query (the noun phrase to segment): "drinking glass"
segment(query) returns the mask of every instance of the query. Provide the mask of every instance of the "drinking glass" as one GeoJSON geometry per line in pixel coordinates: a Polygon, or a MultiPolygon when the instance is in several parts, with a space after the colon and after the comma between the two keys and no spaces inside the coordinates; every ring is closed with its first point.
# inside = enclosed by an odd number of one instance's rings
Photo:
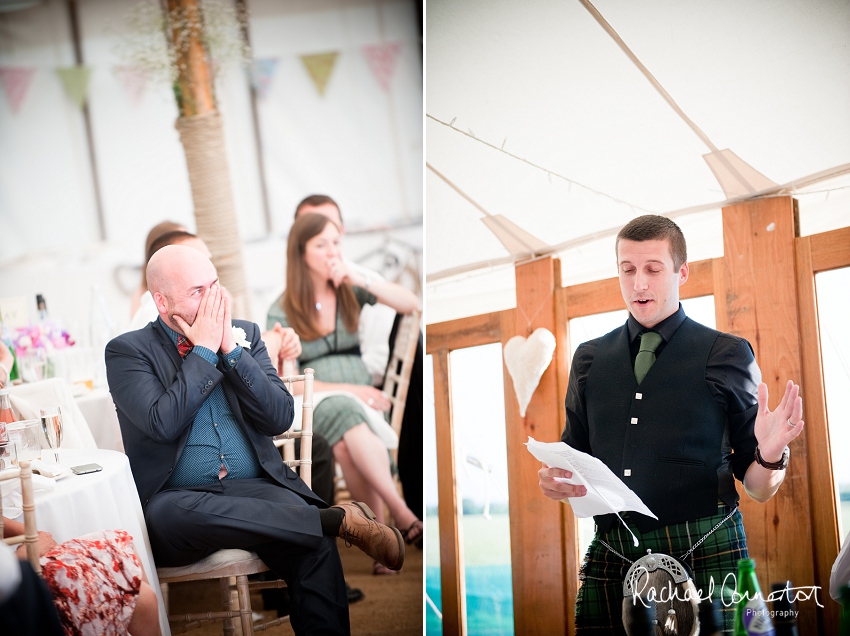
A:
{"type": "MultiPolygon", "coordinates": [[[[17,460],[16,445],[12,442],[6,442],[0,443],[0,471],[17,465],[17,460]]],[[[1,492],[0,496],[2,496],[1,492]]]]}
{"type": "Polygon", "coordinates": [[[41,409],[40,412],[42,427],[49,446],[53,449],[57,466],[60,466],[59,453],[59,449],[61,445],[63,436],[63,423],[60,406],[41,409]]]}

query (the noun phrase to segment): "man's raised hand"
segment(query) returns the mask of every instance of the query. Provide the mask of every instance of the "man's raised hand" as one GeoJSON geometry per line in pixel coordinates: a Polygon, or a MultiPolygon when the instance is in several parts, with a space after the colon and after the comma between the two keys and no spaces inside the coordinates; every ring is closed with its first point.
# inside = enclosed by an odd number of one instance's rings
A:
{"type": "Polygon", "coordinates": [[[221,348],[225,307],[223,303],[223,295],[221,287],[217,284],[211,286],[204,291],[198,310],[192,325],[188,325],[182,317],[175,314],[173,319],[181,331],[195,346],[202,346],[216,353],[221,348]]]}
{"type": "Polygon", "coordinates": [[[221,350],[225,355],[231,352],[236,346],[235,340],[233,334],[231,311],[231,297],[222,286],[222,302],[224,306],[224,318],[222,328],[221,350]]]}
{"type": "Polygon", "coordinates": [[[755,436],[758,442],[760,454],[765,461],[775,462],[780,460],[785,447],[802,432],[804,425],[802,418],[802,398],[799,394],[801,388],[790,379],[786,385],[785,392],[781,401],[775,410],[771,412],[768,407],[768,388],[765,383],[761,383],[758,388],[758,411],[754,427],[755,436]]]}

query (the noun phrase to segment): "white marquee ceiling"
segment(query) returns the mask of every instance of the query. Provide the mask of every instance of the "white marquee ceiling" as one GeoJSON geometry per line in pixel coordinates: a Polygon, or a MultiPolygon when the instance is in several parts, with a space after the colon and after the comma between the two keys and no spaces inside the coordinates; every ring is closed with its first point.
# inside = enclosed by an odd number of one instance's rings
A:
{"type": "MultiPolygon", "coordinates": [[[[579,0],[428,0],[426,21],[426,159],[433,170],[426,170],[427,320],[433,322],[514,306],[512,255],[480,219],[498,214],[560,253],[566,283],[614,276],[611,231],[642,212],[673,213],[688,238],[692,260],[723,254],[718,205],[728,199],[703,157],[711,148],[684,122],[579,0]]],[[[682,0],[595,0],[594,6],[684,112],[718,150],[728,149],[775,184],[793,184],[810,175],[847,167],[850,157],[850,0],[682,0]]],[[[845,176],[790,189],[800,200],[804,234],[850,224],[850,177],[845,176]]]]}

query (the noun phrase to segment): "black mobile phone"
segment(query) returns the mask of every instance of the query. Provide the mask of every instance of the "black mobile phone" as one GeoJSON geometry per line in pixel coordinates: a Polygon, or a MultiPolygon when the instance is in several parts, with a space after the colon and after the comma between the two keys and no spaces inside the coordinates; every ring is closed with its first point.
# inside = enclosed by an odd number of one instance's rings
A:
{"type": "Polygon", "coordinates": [[[102,470],[102,466],[96,463],[87,464],[73,467],[71,467],[71,471],[75,474],[79,475],[91,473],[98,472],[102,470]]]}

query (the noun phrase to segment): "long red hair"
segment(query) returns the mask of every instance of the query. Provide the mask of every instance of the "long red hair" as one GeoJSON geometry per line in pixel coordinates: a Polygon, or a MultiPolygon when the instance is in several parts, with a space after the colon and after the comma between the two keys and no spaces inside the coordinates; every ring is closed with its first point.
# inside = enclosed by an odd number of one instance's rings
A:
{"type": "MultiPolygon", "coordinates": [[[[290,325],[301,338],[307,341],[315,340],[323,336],[319,329],[319,314],[316,308],[315,291],[310,273],[305,260],[306,245],[308,241],[321,233],[332,220],[320,214],[308,213],[297,217],[290,230],[287,248],[286,288],[282,300],[282,306],[290,325]]],[[[343,323],[352,334],[358,330],[360,307],[351,285],[346,281],[335,290],[338,313],[342,316],[343,323]]]]}

